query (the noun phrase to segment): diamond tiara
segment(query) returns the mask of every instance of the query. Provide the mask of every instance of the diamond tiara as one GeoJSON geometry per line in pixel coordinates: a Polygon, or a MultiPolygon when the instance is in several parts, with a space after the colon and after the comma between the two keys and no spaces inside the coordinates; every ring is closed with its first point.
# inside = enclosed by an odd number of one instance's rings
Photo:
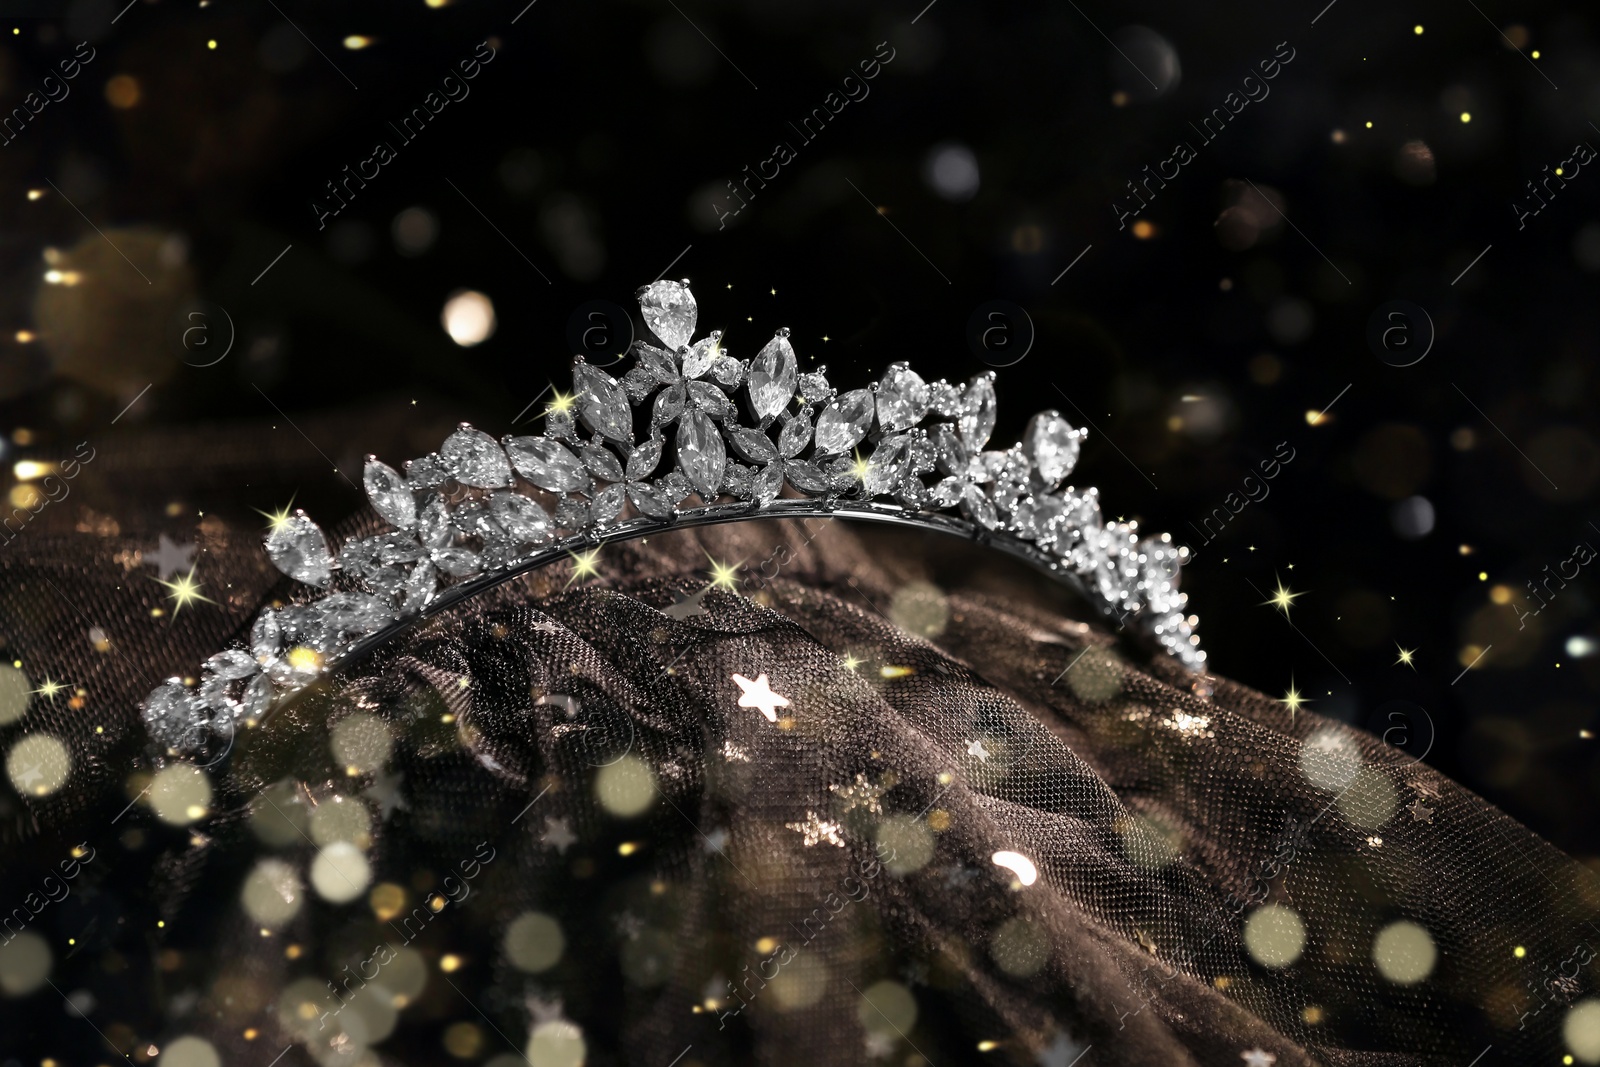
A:
{"type": "Polygon", "coordinates": [[[1135,523],[1103,522],[1096,488],[1063,487],[1087,434],[1053,410],[1033,416],[1020,442],[1004,450],[985,450],[997,420],[993,371],[983,372],[963,386],[923,380],[906,362],[893,363],[873,386],[838,393],[822,368],[804,373],[783,328],[747,363],[723,350],[719,330],[691,343],[698,308],[687,282],[658,281],[637,291],[644,321],[661,347],[636,340],[633,367],[619,380],[577,358],[573,393],[549,405],[543,435],[495,438],[463,422],[435,453],[407,462],[400,472],[369,455],[362,476],[371,506],[392,530],[345,543],[336,555],[322,529],[301,511],[276,520],[263,541],[267,555],[282,573],[323,593],[309,602],[263,609],[253,623],[247,647],[221,651],[203,663],[198,683],[171,677],[143,700],[142,716],[154,741],[177,755],[192,755],[262,717],[277,702],[417,622],[492,586],[584,549],[675,528],[763,518],[826,516],[901,524],[966,536],[1019,557],[1075,588],[1108,618],[1135,631],[1198,672],[1206,662],[1177,582],[1188,551],[1165,534],[1142,538],[1135,523]],[[646,435],[636,442],[634,409],[648,405],[646,435]],[[672,461],[660,475],[671,427],[672,461]]]}

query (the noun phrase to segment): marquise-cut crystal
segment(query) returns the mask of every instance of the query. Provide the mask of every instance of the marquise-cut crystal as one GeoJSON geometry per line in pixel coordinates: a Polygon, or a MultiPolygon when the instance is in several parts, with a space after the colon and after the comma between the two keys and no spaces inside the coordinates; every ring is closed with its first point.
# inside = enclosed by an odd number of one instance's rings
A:
{"type": "Polygon", "coordinates": [[[518,473],[537,487],[555,492],[586,491],[592,483],[590,476],[578,459],[568,448],[559,442],[543,437],[524,436],[505,438],[505,449],[518,473]]]}
{"type": "Polygon", "coordinates": [[[871,392],[865,389],[857,389],[839,395],[826,404],[818,418],[813,436],[818,455],[832,455],[841,454],[852,448],[865,437],[871,427],[874,413],[874,402],[871,392]]]}
{"type": "Polygon", "coordinates": [[[778,451],[785,458],[796,458],[811,440],[812,428],[809,416],[803,411],[783,422],[778,439],[778,451]]]}
{"type": "Polygon", "coordinates": [[[1179,549],[1170,542],[1154,538],[1147,538],[1139,543],[1138,550],[1140,556],[1139,583],[1143,599],[1151,611],[1164,615],[1180,605],[1180,595],[1178,591],[1181,556],[1179,549]]]}
{"type": "Polygon", "coordinates": [[[612,452],[597,442],[591,442],[580,449],[580,458],[583,464],[595,477],[605,481],[614,482],[623,480],[623,470],[620,462],[612,452]]]}
{"type": "Polygon", "coordinates": [[[509,491],[494,493],[489,502],[491,512],[504,530],[516,541],[538,543],[548,539],[553,531],[549,516],[537,502],[526,496],[509,491]]]}
{"type": "Polygon", "coordinates": [[[741,457],[752,463],[769,463],[779,454],[767,435],[759,430],[729,424],[725,429],[726,437],[741,457]]]}
{"type": "Polygon", "coordinates": [[[416,523],[416,507],[412,489],[401,475],[392,468],[368,455],[363,472],[363,483],[372,507],[390,524],[401,529],[408,529],[416,523]]]}
{"type": "Polygon", "coordinates": [[[445,442],[439,453],[440,459],[453,478],[464,485],[481,488],[500,488],[510,484],[511,470],[504,452],[490,435],[463,423],[445,442]]]}
{"type": "Polygon", "coordinates": [[[962,405],[957,423],[960,434],[968,448],[974,450],[981,449],[987,443],[996,423],[997,411],[993,372],[985,372],[976,376],[970,381],[962,398],[962,405]]]}
{"type": "Polygon", "coordinates": [[[726,455],[724,444],[715,424],[708,416],[696,410],[689,410],[679,422],[675,440],[679,464],[696,491],[708,502],[713,499],[723,477],[726,455]]]}
{"type": "Polygon", "coordinates": [[[763,505],[777,498],[784,481],[784,472],[782,463],[773,462],[755,474],[752,486],[752,498],[763,505]]]}
{"type": "Polygon", "coordinates": [[[876,407],[879,424],[883,431],[892,432],[908,428],[921,421],[929,411],[929,389],[923,379],[904,362],[890,364],[878,387],[876,395],[876,407]]]}
{"type": "Polygon", "coordinates": [[[637,294],[644,320],[653,334],[664,343],[669,350],[675,352],[690,341],[697,321],[697,304],[687,285],[679,281],[661,280],[644,287],[637,294]]]}
{"type": "Polygon", "coordinates": [[[610,376],[582,362],[574,365],[574,382],[577,390],[576,399],[580,417],[591,430],[613,441],[630,443],[632,434],[632,418],[626,395],[610,376]]]}
{"type": "Polygon", "coordinates": [[[621,482],[609,486],[595,495],[590,508],[592,517],[595,522],[612,522],[621,511],[625,501],[625,487],[621,482]]]}
{"type": "Polygon", "coordinates": [[[297,512],[275,527],[265,539],[265,548],[274,565],[284,574],[302,583],[325,588],[330,584],[333,558],[328,542],[320,527],[302,513],[297,512]]]}
{"type": "Polygon", "coordinates": [[[698,379],[726,356],[720,346],[721,331],[712,331],[708,336],[693,344],[683,358],[682,376],[691,379],[698,379]]]}
{"type": "Polygon", "coordinates": [[[1051,410],[1037,414],[1029,421],[1022,444],[1046,488],[1054,488],[1071,472],[1078,458],[1083,431],[1076,430],[1058,412],[1051,410]]]}
{"type": "Polygon", "coordinates": [[[670,517],[673,511],[673,504],[655,487],[638,483],[627,483],[627,498],[641,514],[650,518],[663,519],[670,517]]]}
{"type": "Polygon", "coordinates": [[[248,677],[258,671],[258,665],[255,660],[249,653],[242,650],[235,649],[221,652],[212,656],[205,661],[203,668],[212,675],[223,680],[236,680],[248,677]]]}
{"type": "Polygon", "coordinates": [[[762,420],[775,417],[783,411],[795,393],[798,369],[796,356],[788,339],[789,331],[784,327],[761,349],[751,363],[747,377],[747,385],[751,409],[756,418],[762,420]]]}
{"type": "Polygon", "coordinates": [[[636,402],[646,395],[641,385],[637,390],[633,384],[648,379],[662,385],[674,383],[680,377],[674,357],[667,351],[639,342],[634,349],[639,364],[624,377],[623,381],[631,398],[636,402]]]}
{"type": "Polygon", "coordinates": [[[189,752],[197,748],[203,739],[206,723],[201,712],[194,706],[188,690],[179,678],[171,678],[149,694],[143,703],[142,717],[151,736],[159,743],[178,752],[189,752]]]}
{"type": "Polygon", "coordinates": [[[628,481],[638,481],[651,475],[659,465],[664,449],[664,439],[656,434],[639,445],[629,454],[626,464],[625,476],[628,481]]]}
{"type": "Polygon", "coordinates": [[[908,449],[910,438],[905,434],[899,434],[881,440],[868,460],[862,480],[863,487],[869,495],[885,494],[901,481],[908,463],[908,449]]]}

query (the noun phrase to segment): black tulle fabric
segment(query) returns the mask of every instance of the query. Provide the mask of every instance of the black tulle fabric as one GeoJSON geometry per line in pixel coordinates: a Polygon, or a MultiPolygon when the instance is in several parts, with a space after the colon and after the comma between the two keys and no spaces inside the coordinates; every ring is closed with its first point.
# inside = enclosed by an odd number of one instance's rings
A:
{"type": "MultiPolygon", "coordinates": [[[[187,516],[208,603],[153,617],[168,601],[140,559],[176,521],[155,513],[110,515],[69,500],[42,514],[0,554],[0,639],[35,687],[47,676],[70,684],[0,729],[0,747],[46,732],[70,751],[69,780],[46,797],[3,791],[0,908],[23,910],[52,953],[46,982],[0,998],[0,1064],[151,1062],[202,1037],[225,1064],[734,1064],[1435,1065],[1559,1063],[1588,996],[1600,898],[1591,875],[1477,797],[1373,737],[1123,645],[1063,591],[976,546],[826,523],[755,523],[669,533],[606,549],[592,578],[561,564],[508,584],[411,630],[270,717],[206,771],[213,799],[187,826],[160,820],[143,792],[167,761],[146,742],[137,702],[156,683],[239,641],[260,605],[299,594],[269,568],[249,522],[187,516]],[[354,900],[333,904],[312,887],[320,840],[312,815],[324,805],[352,805],[353,845],[371,871],[354,900]],[[1394,982],[1374,958],[1374,940],[1396,921],[1425,929],[1437,956],[1421,981],[1394,982]],[[1267,906],[1299,917],[1304,948],[1284,966],[1265,966],[1244,931],[1267,906]],[[245,903],[247,882],[263,863],[301,886],[293,917],[264,924],[245,903]],[[737,673],[786,697],[776,722],[741,704],[737,673]],[[76,845],[84,859],[65,899],[30,908],[76,845]],[[744,564],[733,589],[707,588],[708,558],[744,564]],[[1038,869],[1031,885],[993,857],[1018,852],[1038,869]],[[384,758],[342,766],[353,736],[384,758]],[[384,728],[340,731],[353,715],[384,728]]],[[[0,961],[20,943],[11,925],[0,961]]]]}

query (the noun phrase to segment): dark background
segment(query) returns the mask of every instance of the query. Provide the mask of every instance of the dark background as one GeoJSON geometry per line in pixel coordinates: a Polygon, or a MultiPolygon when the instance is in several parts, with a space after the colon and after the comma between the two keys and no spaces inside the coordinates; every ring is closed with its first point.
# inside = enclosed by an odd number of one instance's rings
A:
{"type": "Polygon", "coordinates": [[[1279,696],[1295,686],[1315,711],[1361,723],[1455,776],[1581,858],[1596,852],[1600,761],[1588,737],[1600,669],[1590,568],[1582,568],[1536,617],[1526,583],[1556,572],[1582,542],[1600,544],[1595,423],[1600,177],[1585,167],[1519,227],[1515,203],[1583,139],[1600,146],[1600,62],[1592,11],[1538,3],[1252,3],[914,4],[450,2],[79,3],[0,5],[0,105],[15,107],[86,40],[95,58],[0,151],[0,419],[6,463],[65,455],[87,438],[101,457],[92,478],[115,478],[152,433],[210,423],[272,429],[284,462],[273,484],[172,479],[172,537],[189,541],[195,510],[245,516],[294,498],[327,525],[363,503],[330,462],[359,482],[361,421],[376,419],[421,454],[464,418],[497,434],[536,419],[547,386],[569,387],[567,320],[592,298],[632,307],[633,290],[664,273],[693,281],[706,327],[743,359],[786,324],[805,365],[826,361],[836,385],[862,385],[902,358],[928,376],[967,377],[986,366],[966,341],[972,311],[996,298],[1024,308],[1036,334],[1025,357],[999,371],[1002,444],[1046,405],[1092,430],[1075,481],[1099,485],[1107,508],[1199,549],[1183,578],[1215,669],[1279,696]],[[488,39],[496,57],[408,144],[390,129],[488,39]],[[444,301],[462,288],[491,298],[498,328],[483,344],[457,346],[440,324],[444,301]],[[793,132],[883,41],[895,58],[810,142],[793,132]],[[1276,52],[1295,57],[1210,144],[1191,128],[1276,52]],[[382,139],[397,153],[322,230],[312,202],[382,139]],[[1383,360],[1366,335],[1375,311],[1393,299],[1421,306],[1437,334],[1422,360],[1427,324],[1402,319],[1413,347],[1383,360]],[[712,205],[782,140],[797,154],[722,230],[712,205]],[[1115,203],[1182,140],[1198,154],[1121,230],[1115,203]],[[1203,519],[1262,486],[1245,477],[1290,449],[1294,458],[1206,545],[1203,519]],[[976,163],[977,188],[937,189],[928,169],[952,145],[976,163]],[[1278,581],[1297,593],[1290,619],[1262,603],[1278,581]]]}

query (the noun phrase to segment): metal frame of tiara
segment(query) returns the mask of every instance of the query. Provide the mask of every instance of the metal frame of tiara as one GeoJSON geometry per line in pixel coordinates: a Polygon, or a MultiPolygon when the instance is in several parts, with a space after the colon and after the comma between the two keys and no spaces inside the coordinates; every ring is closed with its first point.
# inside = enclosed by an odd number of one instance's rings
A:
{"type": "Polygon", "coordinates": [[[983,372],[963,386],[925,381],[905,362],[891,364],[877,384],[840,393],[828,383],[825,367],[803,373],[783,328],[750,361],[738,361],[721,347],[719,330],[691,343],[698,310],[687,282],[659,281],[638,291],[644,321],[662,347],[635,341],[633,367],[619,380],[577,358],[572,396],[560,395],[546,410],[544,435],[494,438],[464,423],[432,454],[406,462],[403,474],[369,455],[362,478],[372,507],[392,529],[347,542],[335,556],[323,531],[301,511],[276,519],[263,544],[279,571],[323,594],[307,602],[263,609],[253,624],[247,648],[226,649],[204,661],[198,682],[172,677],[145,697],[141,713],[153,739],[173,754],[190,755],[260,718],[279,701],[414,624],[484,590],[582,549],[677,528],[765,518],[837,517],[887,522],[970,537],[1019,557],[1072,586],[1109,618],[1142,634],[1195,671],[1206,662],[1177,581],[1188,552],[1165,535],[1140,538],[1136,523],[1102,522],[1097,489],[1064,487],[1086,434],[1053,410],[1034,415],[1018,445],[985,451],[997,417],[993,372],[983,372]],[[636,444],[634,409],[648,404],[647,431],[636,444]],[[671,427],[672,462],[663,466],[671,427]],[[679,508],[692,495],[702,506],[679,508]],[[779,499],[786,487],[802,497],[779,499]]]}

